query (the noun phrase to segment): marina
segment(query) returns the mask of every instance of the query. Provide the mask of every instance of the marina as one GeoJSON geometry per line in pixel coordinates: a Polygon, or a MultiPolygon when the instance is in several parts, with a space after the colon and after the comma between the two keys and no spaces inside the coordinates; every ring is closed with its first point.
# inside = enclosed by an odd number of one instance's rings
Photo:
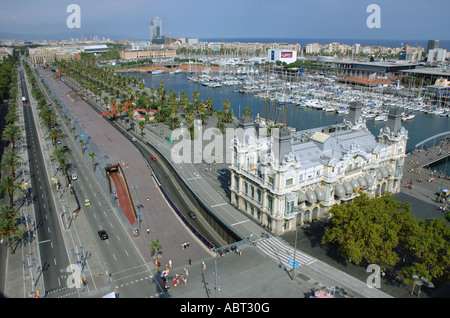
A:
{"type": "Polygon", "coordinates": [[[315,75],[305,76],[300,82],[288,82],[274,75],[267,76],[244,68],[234,68],[233,71],[216,70],[213,72],[207,69],[200,70],[196,73],[186,71],[176,76],[167,72],[154,77],[150,74],[142,73],[132,73],[144,80],[146,87],[158,87],[160,82],[164,82],[168,90],[173,89],[177,96],[183,91],[189,98],[195,90],[199,92],[199,100],[206,100],[208,96],[212,98],[215,110],[223,110],[223,102],[229,99],[233,113],[236,118],[243,114],[244,108],[248,106],[251,110],[251,116],[265,121],[266,116],[270,124],[282,123],[284,110],[286,114],[286,125],[296,130],[301,130],[330,125],[340,122],[347,115],[349,103],[359,99],[363,104],[363,117],[366,121],[368,129],[376,136],[385,124],[389,107],[399,106],[402,110],[402,124],[408,131],[409,135],[407,151],[413,150],[415,145],[425,139],[450,129],[448,118],[449,110],[438,105],[431,105],[426,103],[422,97],[410,98],[383,93],[384,87],[378,88],[359,88],[341,85],[334,82],[333,77],[327,78],[323,75],[315,75]],[[266,104],[268,111],[266,115],[266,104]]]}

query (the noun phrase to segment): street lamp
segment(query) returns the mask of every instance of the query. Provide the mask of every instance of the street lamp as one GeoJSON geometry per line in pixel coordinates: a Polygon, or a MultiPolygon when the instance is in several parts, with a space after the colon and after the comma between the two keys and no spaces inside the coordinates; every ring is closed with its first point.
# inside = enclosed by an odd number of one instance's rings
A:
{"type": "Polygon", "coordinates": [[[422,285],[426,285],[429,288],[434,288],[434,284],[424,277],[420,277],[420,281],[419,278],[419,276],[414,274],[413,273],[412,278],[415,279],[413,288],[411,294],[412,296],[416,285],[419,286],[418,291],[417,297],[419,298],[421,291],[421,289],[422,285]]]}

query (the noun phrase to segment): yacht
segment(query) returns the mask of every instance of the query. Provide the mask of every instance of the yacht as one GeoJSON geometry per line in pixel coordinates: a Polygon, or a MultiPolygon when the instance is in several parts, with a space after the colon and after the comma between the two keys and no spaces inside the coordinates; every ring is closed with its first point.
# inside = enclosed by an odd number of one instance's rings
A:
{"type": "Polygon", "coordinates": [[[148,72],[151,73],[153,75],[163,74],[165,72],[162,70],[158,69],[156,70],[152,70],[148,72]]]}

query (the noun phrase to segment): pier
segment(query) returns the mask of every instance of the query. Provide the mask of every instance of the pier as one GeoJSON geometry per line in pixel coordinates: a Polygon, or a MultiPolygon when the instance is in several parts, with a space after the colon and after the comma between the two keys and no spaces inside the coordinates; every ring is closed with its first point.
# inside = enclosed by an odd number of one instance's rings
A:
{"type": "MultiPolygon", "coordinates": [[[[450,155],[450,141],[444,140],[434,147],[426,148],[416,148],[406,155],[401,188],[401,192],[424,202],[434,205],[437,210],[431,211],[427,208],[419,212],[423,217],[427,218],[433,215],[436,216],[436,212],[448,210],[448,204],[438,197],[442,188],[450,189],[450,176],[446,175],[445,172],[440,172],[430,167],[432,164],[445,159],[450,155]]],[[[439,218],[444,218],[444,214],[438,214],[439,218]]]]}

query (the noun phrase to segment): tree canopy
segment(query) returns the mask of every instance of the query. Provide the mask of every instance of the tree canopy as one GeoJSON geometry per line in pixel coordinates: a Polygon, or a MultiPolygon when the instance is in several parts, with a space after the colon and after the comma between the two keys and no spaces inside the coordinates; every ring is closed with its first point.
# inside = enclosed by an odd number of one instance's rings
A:
{"type": "Polygon", "coordinates": [[[389,192],[380,197],[370,198],[364,194],[356,198],[350,203],[333,206],[330,210],[332,216],[330,226],[326,228],[321,243],[332,243],[337,245],[338,252],[344,257],[355,264],[360,264],[364,262],[378,264],[383,267],[396,265],[406,255],[414,260],[411,266],[403,267],[402,272],[404,277],[409,278],[412,272],[430,279],[435,278],[448,278],[449,268],[450,234],[449,229],[444,220],[434,219],[427,221],[417,219],[410,213],[412,209],[408,202],[402,203],[394,199],[389,192]]]}

